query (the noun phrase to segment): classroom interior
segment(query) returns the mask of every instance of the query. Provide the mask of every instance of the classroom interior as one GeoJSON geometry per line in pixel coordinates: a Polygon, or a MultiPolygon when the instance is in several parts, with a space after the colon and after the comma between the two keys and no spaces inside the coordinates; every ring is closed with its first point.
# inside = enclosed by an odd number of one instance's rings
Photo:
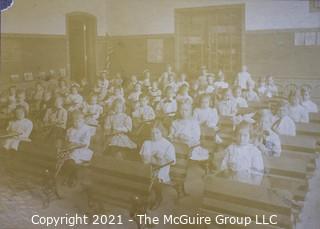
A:
{"type": "MultiPolygon", "coordinates": [[[[16,138],[7,128],[13,118],[15,110],[7,111],[7,93],[13,87],[17,92],[24,91],[29,110],[29,117],[33,124],[33,130],[27,142],[24,138],[12,155],[0,158],[11,171],[1,168],[0,189],[0,229],[19,228],[42,228],[31,222],[31,217],[36,213],[41,216],[59,216],[81,214],[110,214],[121,215],[125,223],[121,225],[107,225],[111,228],[205,228],[205,225],[168,225],[137,222],[135,214],[146,213],[151,216],[161,216],[165,214],[214,217],[220,214],[234,217],[276,214],[279,223],[275,225],[263,225],[267,228],[303,228],[318,229],[320,224],[320,158],[320,111],[306,113],[308,121],[296,124],[296,136],[283,136],[279,133],[282,149],[281,156],[263,158],[265,174],[259,185],[227,179],[219,173],[217,161],[222,160],[224,151],[232,141],[230,136],[236,132],[238,123],[245,121],[256,123],[250,114],[257,115],[263,108],[272,110],[294,93],[307,90],[314,105],[320,108],[320,0],[271,1],[265,0],[70,0],[15,0],[11,8],[1,12],[0,43],[0,155],[3,150],[2,145],[10,138],[16,138]],[[88,125],[95,126],[89,149],[93,152],[93,158],[77,167],[77,183],[73,185],[64,185],[64,178],[55,176],[59,160],[58,152],[67,153],[80,148],[60,149],[55,142],[60,132],[44,142],[42,138],[45,132],[37,105],[32,105],[32,97],[39,83],[44,90],[39,99],[45,96],[45,91],[54,91],[62,81],[74,88],[82,89],[84,100],[95,91],[97,82],[102,78],[107,81],[111,92],[112,81],[123,83],[124,100],[131,100],[128,96],[135,88],[133,81],[134,75],[143,88],[146,75],[160,84],[165,71],[172,71],[176,81],[183,72],[187,79],[192,102],[191,109],[200,106],[201,97],[192,86],[206,74],[215,83],[223,71],[224,80],[232,89],[240,73],[247,72],[256,86],[264,79],[272,78],[277,89],[276,95],[257,100],[238,110],[233,118],[222,115],[218,108],[219,121],[213,131],[201,132],[201,142],[191,146],[173,144],[175,149],[174,164],[167,164],[157,169],[134,158],[125,159],[117,154],[107,158],[104,153],[108,138],[114,138],[114,133],[106,134],[108,111],[113,109],[113,100],[105,100],[103,121],[88,125]],[[186,157],[192,150],[200,145],[209,153],[208,160],[195,160],[186,157]],[[155,178],[158,170],[169,167],[175,179],[164,184],[155,178]],[[84,81],[87,89],[81,88],[84,81]]],[[[129,136],[136,146],[134,150],[137,155],[142,152],[142,136],[155,128],[148,119],[142,125],[133,123],[132,132],[139,130],[138,136],[129,136]]],[[[220,98],[216,87],[214,92],[207,93],[216,107],[220,98]]],[[[230,223],[226,225],[211,224],[210,228],[234,228],[230,223]]],[[[106,225],[78,225],[78,228],[102,228],[106,225]]],[[[164,123],[168,133],[175,117],[164,123]]],[[[156,117],[162,113],[154,107],[156,117]]],[[[58,228],[71,228],[66,223],[58,228]]],[[[126,106],[126,113],[134,108],[126,106]]],[[[68,110],[70,114],[81,109],[68,110]]],[[[252,228],[265,228],[252,224],[252,228]]],[[[72,124],[68,123],[64,129],[68,129],[72,124]]],[[[162,94],[167,92],[163,87],[162,94]]]]}

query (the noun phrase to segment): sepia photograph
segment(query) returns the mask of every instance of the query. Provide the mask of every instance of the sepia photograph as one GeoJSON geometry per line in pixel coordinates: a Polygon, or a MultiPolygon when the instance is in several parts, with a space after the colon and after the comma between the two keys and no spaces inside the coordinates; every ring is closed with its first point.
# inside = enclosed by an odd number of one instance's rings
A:
{"type": "Polygon", "coordinates": [[[97,229],[101,228],[126,229],[320,229],[320,0],[0,0],[0,229],[97,229]]]}

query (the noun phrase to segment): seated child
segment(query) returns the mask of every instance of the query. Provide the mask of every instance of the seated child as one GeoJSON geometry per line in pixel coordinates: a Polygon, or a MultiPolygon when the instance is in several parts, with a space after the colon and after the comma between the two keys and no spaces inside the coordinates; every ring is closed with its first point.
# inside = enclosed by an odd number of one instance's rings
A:
{"type": "Polygon", "coordinates": [[[201,126],[209,128],[216,128],[219,120],[218,113],[216,109],[210,107],[210,96],[207,94],[203,94],[200,99],[200,104],[201,104],[200,108],[195,108],[193,113],[193,117],[198,121],[201,126]]]}
{"type": "Polygon", "coordinates": [[[88,125],[93,126],[97,126],[99,122],[99,119],[103,112],[103,107],[96,102],[98,102],[98,98],[97,95],[92,95],[91,94],[89,103],[84,103],[82,111],[85,117],[85,120],[88,125]]]}
{"type": "Polygon", "coordinates": [[[32,96],[32,99],[35,104],[35,108],[36,110],[40,110],[40,104],[43,98],[45,89],[44,88],[41,84],[42,83],[37,83],[36,86],[35,90],[32,96]]]}
{"type": "Polygon", "coordinates": [[[192,105],[187,102],[179,105],[179,112],[180,118],[173,121],[170,129],[170,133],[169,138],[173,140],[173,142],[182,143],[187,145],[190,149],[189,156],[191,160],[201,161],[208,160],[209,156],[208,151],[200,146],[200,141],[201,133],[200,126],[199,122],[192,117],[192,105]]]}
{"type": "Polygon", "coordinates": [[[188,92],[189,92],[189,88],[187,84],[182,84],[184,85],[181,85],[178,91],[178,93],[176,99],[178,103],[180,103],[188,100],[191,103],[193,103],[193,100],[191,96],[190,96],[188,92]]]}
{"type": "Polygon", "coordinates": [[[63,108],[64,101],[62,97],[56,97],[54,107],[49,107],[46,111],[45,115],[43,119],[44,125],[46,127],[50,126],[51,130],[49,136],[54,138],[53,139],[61,138],[59,137],[64,136],[64,132],[66,128],[67,124],[68,114],[67,110],[63,108]]]}
{"type": "Polygon", "coordinates": [[[240,87],[241,89],[246,90],[248,86],[248,84],[253,82],[253,81],[250,74],[249,74],[247,70],[247,66],[244,66],[243,65],[241,73],[240,71],[237,76],[234,84],[236,87],[240,87]]]}
{"type": "Polygon", "coordinates": [[[160,116],[171,117],[175,116],[175,114],[177,110],[177,102],[175,98],[175,95],[174,90],[172,87],[168,86],[165,90],[165,96],[159,103],[156,110],[161,113],[158,115],[160,116]]]}
{"type": "Polygon", "coordinates": [[[258,95],[254,89],[255,86],[253,82],[250,82],[248,85],[248,89],[244,94],[244,98],[249,102],[259,102],[260,100],[260,99],[258,95]]]}
{"type": "Polygon", "coordinates": [[[17,97],[16,101],[15,106],[12,106],[13,109],[14,107],[14,109],[19,106],[24,108],[24,109],[26,113],[26,115],[28,115],[30,110],[30,108],[29,104],[25,101],[26,97],[25,91],[21,91],[17,93],[17,97]]]}
{"type": "MultiPolygon", "coordinates": [[[[141,148],[140,153],[144,163],[153,165],[157,166],[161,166],[172,161],[174,165],[176,161],[175,147],[163,136],[161,125],[154,125],[151,130],[151,139],[144,142],[141,148]]],[[[170,178],[170,165],[168,165],[155,172],[160,183],[170,183],[171,179],[170,178]]]]}
{"type": "Polygon", "coordinates": [[[237,113],[238,106],[237,103],[233,97],[232,90],[230,89],[225,89],[224,93],[223,100],[219,101],[217,106],[219,114],[219,115],[224,116],[231,117],[236,115],[237,113]]]}
{"type": "Polygon", "coordinates": [[[269,98],[277,95],[278,93],[278,89],[274,81],[272,76],[270,75],[266,77],[266,93],[268,98],[269,96],[269,98]]]}
{"type": "Polygon", "coordinates": [[[220,88],[225,89],[229,88],[229,85],[226,81],[225,83],[225,78],[224,74],[222,70],[219,70],[217,77],[217,81],[214,84],[214,88],[216,89],[220,88]]]}
{"type": "Polygon", "coordinates": [[[133,118],[137,119],[141,122],[146,122],[151,121],[155,119],[155,115],[154,111],[152,107],[148,105],[149,100],[147,95],[141,95],[140,99],[139,100],[139,104],[133,112],[132,115],[133,118]]]}
{"type": "Polygon", "coordinates": [[[288,110],[288,114],[292,119],[294,121],[298,123],[300,122],[303,123],[308,123],[309,121],[309,114],[305,108],[301,105],[300,104],[300,95],[297,93],[291,93],[288,98],[289,102],[288,110]]]}
{"type": "Polygon", "coordinates": [[[71,88],[71,93],[67,96],[65,102],[67,106],[68,104],[68,109],[66,109],[70,112],[74,112],[72,111],[78,110],[82,107],[83,99],[83,98],[78,92],[78,87],[75,85],[74,84],[71,88]]]}
{"type": "Polygon", "coordinates": [[[176,84],[178,91],[182,85],[187,85],[189,88],[189,84],[186,79],[187,79],[187,75],[185,73],[181,73],[179,78],[176,84]]]}
{"type": "Polygon", "coordinates": [[[282,103],[278,110],[278,112],[275,123],[273,124],[272,129],[275,132],[280,135],[296,136],[296,127],[295,123],[292,119],[288,114],[288,103],[284,102],[285,103],[282,103]]]}
{"type": "Polygon", "coordinates": [[[55,91],[55,94],[59,94],[61,96],[66,97],[69,93],[69,88],[67,83],[64,79],[60,79],[58,83],[58,86],[55,91]]]}
{"type": "Polygon", "coordinates": [[[261,184],[264,172],[264,164],[262,154],[260,150],[254,145],[250,143],[250,129],[249,125],[245,123],[241,123],[236,130],[236,142],[231,144],[225,150],[225,154],[221,166],[221,170],[225,171],[232,179],[241,182],[253,184],[257,185],[261,184]]]}
{"type": "Polygon", "coordinates": [[[150,87],[149,92],[151,99],[151,104],[154,106],[156,106],[159,101],[161,100],[161,96],[162,92],[161,91],[158,87],[158,83],[157,81],[153,81],[152,84],[151,89],[150,87]]]}
{"type": "Polygon", "coordinates": [[[124,148],[131,149],[136,149],[137,145],[128,137],[128,135],[132,130],[132,119],[124,112],[125,106],[123,100],[122,100],[118,98],[114,100],[112,108],[112,112],[106,117],[104,125],[104,129],[106,133],[107,137],[108,145],[111,146],[124,148]]]}
{"type": "Polygon", "coordinates": [[[115,87],[113,90],[113,94],[105,101],[103,103],[105,106],[106,104],[108,108],[111,108],[113,103],[114,103],[115,100],[119,99],[123,101],[124,104],[125,102],[125,98],[123,96],[123,92],[122,94],[123,89],[120,87],[115,87]]]}
{"type": "Polygon", "coordinates": [[[3,147],[7,150],[11,150],[18,151],[18,148],[21,141],[30,141],[29,137],[31,133],[33,128],[33,124],[32,121],[26,118],[26,112],[24,108],[22,107],[17,107],[15,111],[15,120],[9,122],[7,129],[6,129],[8,133],[16,133],[20,135],[13,137],[12,137],[5,139],[3,143],[3,147]]]}
{"type": "Polygon", "coordinates": [[[248,104],[245,98],[242,97],[242,89],[239,87],[235,87],[234,90],[234,95],[235,95],[234,99],[236,103],[238,108],[247,108],[248,106],[248,104]]]}
{"type": "Polygon", "coordinates": [[[138,84],[135,84],[134,89],[128,96],[128,100],[131,102],[135,102],[139,101],[139,96],[140,96],[142,92],[141,88],[141,84],[140,83],[136,83],[138,84]]]}
{"type": "Polygon", "coordinates": [[[257,135],[256,143],[258,148],[266,155],[269,156],[280,157],[281,153],[281,141],[278,135],[271,129],[272,127],[272,115],[271,111],[267,109],[263,109],[260,113],[260,118],[256,129],[257,135]]]}
{"type": "Polygon", "coordinates": [[[302,87],[301,90],[301,95],[302,97],[301,104],[304,108],[305,109],[310,113],[310,112],[317,113],[318,111],[318,107],[316,103],[315,105],[315,103],[311,101],[310,94],[310,90],[306,87],[302,87]]]}

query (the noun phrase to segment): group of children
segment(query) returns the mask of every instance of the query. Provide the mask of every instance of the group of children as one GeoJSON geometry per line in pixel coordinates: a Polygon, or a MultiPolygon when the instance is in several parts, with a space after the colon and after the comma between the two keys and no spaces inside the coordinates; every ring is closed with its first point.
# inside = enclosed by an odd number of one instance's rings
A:
{"type": "MultiPolygon", "coordinates": [[[[103,140],[106,144],[105,153],[110,155],[124,150],[128,155],[140,152],[140,156],[144,162],[156,165],[162,165],[169,162],[173,164],[177,161],[174,144],[185,144],[189,148],[188,152],[184,152],[191,160],[200,161],[208,160],[211,150],[202,146],[201,139],[203,135],[211,135],[213,143],[218,144],[224,140],[218,134],[224,130],[219,127],[219,120],[224,118],[230,119],[235,124],[236,142],[230,142],[230,146],[226,148],[220,169],[232,171],[233,177],[238,180],[253,183],[259,183],[257,178],[263,174],[264,167],[262,155],[273,156],[280,156],[282,146],[278,135],[296,135],[295,122],[309,122],[309,112],[318,112],[317,105],[310,100],[310,90],[305,87],[293,92],[279,103],[277,110],[264,109],[252,115],[249,121],[238,113],[241,109],[249,107],[251,103],[264,101],[278,95],[278,89],[271,76],[260,79],[257,87],[245,65],[236,77],[232,85],[225,81],[224,73],[220,70],[217,74],[209,73],[205,67],[201,68],[199,76],[189,79],[185,73],[178,75],[174,72],[169,64],[159,78],[152,77],[150,70],[145,70],[141,77],[133,75],[126,81],[118,73],[111,79],[105,71],[101,73],[94,85],[90,86],[85,78],[79,82],[70,82],[61,78],[56,85],[44,85],[38,82],[28,99],[25,91],[19,90],[14,86],[10,87],[7,92],[1,96],[0,106],[2,114],[9,116],[15,111],[15,117],[11,119],[7,128],[7,132],[19,134],[6,138],[1,144],[6,151],[17,151],[20,141],[30,141],[30,136],[35,122],[37,129],[48,139],[54,143],[58,150],[68,145],[77,145],[71,148],[65,159],[75,164],[81,164],[90,161],[94,153],[90,146],[91,138],[103,131],[103,140]],[[252,126],[257,127],[260,136],[253,135],[250,130],[252,126]]],[[[170,164],[159,170],[158,174],[159,180],[166,183],[170,181],[170,164]]]]}

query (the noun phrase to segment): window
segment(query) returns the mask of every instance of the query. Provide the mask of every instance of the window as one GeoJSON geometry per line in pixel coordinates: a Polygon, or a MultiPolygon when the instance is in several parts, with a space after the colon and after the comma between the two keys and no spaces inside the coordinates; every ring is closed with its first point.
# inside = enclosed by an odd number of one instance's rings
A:
{"type": "Polygon", "coordinates": [[[310,0],[310,11],[312,12],[316,11],[320,11],[320,0],[310,0]]]}

